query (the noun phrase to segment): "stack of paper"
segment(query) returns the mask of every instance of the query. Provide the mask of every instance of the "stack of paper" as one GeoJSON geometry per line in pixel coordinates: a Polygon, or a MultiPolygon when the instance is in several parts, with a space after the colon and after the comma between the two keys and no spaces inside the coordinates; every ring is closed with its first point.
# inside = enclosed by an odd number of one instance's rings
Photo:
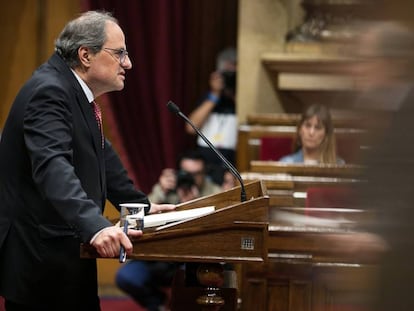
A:
{"type": "Polygon", "coordinates": [[[146,228],[164,225],[168,223],[196,218],[201,216],[206,215],[215,211],[215,206],[208,206],[206,207],[196,208],[187,210],[177,211],[173,211],[164,213],[148,215],[144,217],[144,228],[146,228]]]}

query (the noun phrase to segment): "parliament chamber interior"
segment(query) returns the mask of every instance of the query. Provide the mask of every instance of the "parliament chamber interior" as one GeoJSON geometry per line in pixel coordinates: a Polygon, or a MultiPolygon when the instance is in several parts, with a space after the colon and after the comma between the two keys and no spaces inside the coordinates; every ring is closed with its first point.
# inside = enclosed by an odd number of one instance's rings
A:
{"type": "MultiPolygon", "coordinates": [[[[197,310],[244,311],[374,311],[384,280],[380,280],[381,260],[387,248],[383,237],[370,229],[378,227],[379,217],[375,207],[365,205],[359,200],[362,191],[375,191],[369,188],[370,156],[389,129],[395,113],[369,104],[369,98],[363,96],[355,69],[363,63],[356,50],[359,27],[352,27],[354,22],[377,22],[387,18],[388,6],[383,7],[373,1],[297,0],[268,0],[260,1],[238,0],[238,45],[237,116],[239,121],[237,133],[236,165],[244,184],[227,191],[180,204],[177,210],[188,210],[208,206],[216,207],[213,213],[144,232],[144,238],[135,243],[132,258],[136,259],[200,263],[199,275],[203,288],[188,288],[179,282],[179,275],[167,291],[170,297],[169,308],[173,311],[197,310]],[[282,163],[277,160],[295,151],[294,145],[302,110],[315,102],[330,107],[334,129],[336,152],[346,163],[282,163]],[[234,270],[233,281],[230,287],[221,287],[229,276],[222,269],[222,263],[230,263],[234,270]],[[240,201],[240,193],[245,190],[247,201],[240,201]]],[[[125,297],[114,284],[114,276],[120,264],[117,259],[104,259],[98,258],[100,292],[102,296],[125,297]]],[[[80,254],[86,258],[98,256],[93,249],[83,247],[80,254]]],[[[388,183],[398,183],[398,177],[389,176],[388,183]]],[[[5,92],[5,100],[11,102],[11,92],[5,92]]],[[[6,108],[3,104],[1,116],[4,123],[6,108]]],[[[67,7],[60,10],[75,10],[67,0],[67,7]]],[[[405,15],[396,9],[395,16],[405,15]]],[[[396,1],[393,8],[400,5],[396,1]]]]}

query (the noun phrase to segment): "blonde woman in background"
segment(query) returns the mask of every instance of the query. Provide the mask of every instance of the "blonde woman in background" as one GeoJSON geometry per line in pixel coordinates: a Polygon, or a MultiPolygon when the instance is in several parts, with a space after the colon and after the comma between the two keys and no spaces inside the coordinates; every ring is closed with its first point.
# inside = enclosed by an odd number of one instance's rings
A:
{"type": "Polygon", "coordinates": [[[333,125],[329,109],[325,106],[316,104],[310,106],[305,110],[297,127],[297,134],[295,142],[296,148],[296,152],[283,157],[278,161],[286,163],[294,163],[317,164],[325,163],[326,164],[345,164],[344,160],[338,157],[336,153],[336,144],[333,125]]]}

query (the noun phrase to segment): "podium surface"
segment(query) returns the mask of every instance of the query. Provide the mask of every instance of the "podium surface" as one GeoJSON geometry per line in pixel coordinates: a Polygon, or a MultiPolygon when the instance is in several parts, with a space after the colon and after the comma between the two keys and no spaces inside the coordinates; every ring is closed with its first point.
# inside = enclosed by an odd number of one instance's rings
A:
{"type": "MultiPolygon", "coordinates": [[[[268,218],[268,211],[269,199],[265,194],[266,190],[260,180],[245,185],[247,198],[246,202],[241,202],[241,188],[237,187],[221,193],[200,198],[178,205],[176,210],[183,210],[214,205],[215,211],[206,215],[160,227],[145,229],[142,237],[133,241],[133,253],[127,258],[146,260],[197,262],[226,262],[230,263],[247,262],[265,262],[267,258],[268,218]]],[[[99,256],[95,249],[87,245],[81,245],[81,257],[88,258],[95,258],[99,256]]]]}

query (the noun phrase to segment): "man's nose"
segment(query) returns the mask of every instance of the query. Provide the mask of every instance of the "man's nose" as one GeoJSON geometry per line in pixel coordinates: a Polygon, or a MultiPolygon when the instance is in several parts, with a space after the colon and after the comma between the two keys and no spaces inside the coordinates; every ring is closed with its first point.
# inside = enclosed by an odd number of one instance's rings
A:
{"type": "Polygon", "coordinates": [[[126,69],[131,69],[132,67],[132,62],[129,56],[130,55],[126,55],[126,57],[122,65],[123,68],[126,69]]]}

